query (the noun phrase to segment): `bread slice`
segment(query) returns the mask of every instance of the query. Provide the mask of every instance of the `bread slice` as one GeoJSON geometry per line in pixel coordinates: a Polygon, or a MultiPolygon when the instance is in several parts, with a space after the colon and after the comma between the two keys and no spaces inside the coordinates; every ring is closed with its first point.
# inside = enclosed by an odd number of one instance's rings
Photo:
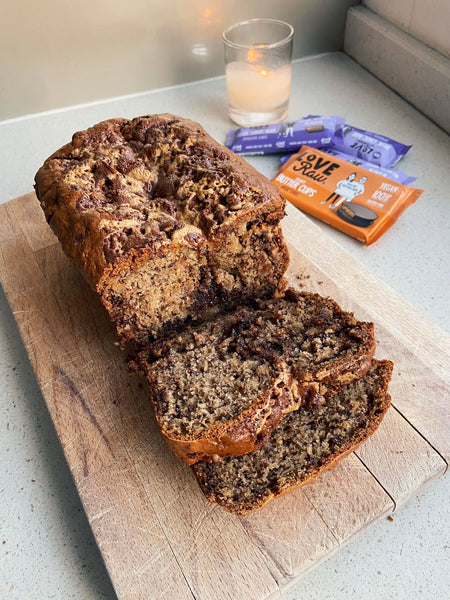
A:
{"type": "Polygon", "coordinates": [[[280,224],[284,215],[285,199],[276,187],[244,160],[213,139],[198,124],[174,115],[162,114],[126,119],[110,119],[73,135],[72,141],[50,156],[36,174],[35,190],[47,219],[67,254],[83,271],[98,293],[123,342],[139,345],[182,328],[186,322],[202,319],[255,297],[270,297],[280,288],[285,287],[284,275],[289,259],[280,224]]]}
{"type": "Polygon", "coordinates": [[[229,512],[242,515],[263,507],[270,501],[314,480],[320,473],[335,466],[343,458],[375,432],[390,404],[388,386],[392,371],[392,363],[388,361],[374,361],[369,371],[363,379],[351,383],[327,400],[326,404],[300,408],[285,417],[262,448],[255,452],[239,457],[231,457],[216,463],[198,462],[192,468],[202,490],[209,501],[217,503],[229,512]]]}
{"type": "Polygon", "coordinates": [[[139,363],[147,377],[161,430],[171,448],[180,459],[189,464],[202,460],[216,460],[253,451],[262,446],[284,415],[304,404],[311,405],[322,403],[330,386],[344,385],[354,379],[362,377],[368,369],[375,350],[372,324],[357,321],[351,313],[345,312],[332,300],[312,293],[299,293],[289,289],[283,297],[256,302],[251,306],[243,307],[164,340],[154,343],[139,355],[139,363]]]}

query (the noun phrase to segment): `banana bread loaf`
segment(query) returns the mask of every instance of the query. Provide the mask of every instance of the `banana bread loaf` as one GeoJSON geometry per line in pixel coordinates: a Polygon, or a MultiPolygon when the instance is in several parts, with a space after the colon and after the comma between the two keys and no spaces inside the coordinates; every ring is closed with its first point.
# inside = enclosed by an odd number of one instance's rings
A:
{"type": "Polygon", "coordinates": [[[326,403],[308,408],[302,407],[286,416],[275,430],[262,448],[255,452],[238,457],[231,457],[215,463],[201,461],[191,466],[202,490],[209,501],[217,503],[230,512],[242,515],[261,508],[273,499],[312,481],[322,472],[333,467],[343,458],[375,432],[390,404],[388,386],[392,371],[392,363],[388,361],[375,361],[364,378],[350,383],[340,391],[328,399],[326,403]]]}
{"type": "Polygon", "coordinates": [[[288,254],[279,223],[284,214],[285,200],[277,188],[242,159],[214,140],[196,123],[173,115],[163,114],[132,119],[112,119],[75,134],[70,142],[47,159],[36,175],[35,189],[47,219],[69,257],[82,268],[88,279],[96,288],[123,341],[130,341],[138,345],[182,327],[186,322],[202,318],[255,297],[271,297],[283,283],[283,275],[288,265],[288,254]]]}
{"type": "Polygon", "coordinates": [[[261,447],[284,415],[303,404],[312,405],[322,402],[330,386],[343,385],[364,375],[369,367],[375,350],[372,324],[357,321],[351,313],[345,312],[332,300],[318,295],[288,290],[282,298],[255,301],[252,306],[240,307],[203,324],[191,327],[164,340],[157,341],[139,354],[138,362],[147,377],[158,423],[169,445],[181,460],[189,464],[202,460],[219,460],[226,456],[241,455],[261,447]]]}

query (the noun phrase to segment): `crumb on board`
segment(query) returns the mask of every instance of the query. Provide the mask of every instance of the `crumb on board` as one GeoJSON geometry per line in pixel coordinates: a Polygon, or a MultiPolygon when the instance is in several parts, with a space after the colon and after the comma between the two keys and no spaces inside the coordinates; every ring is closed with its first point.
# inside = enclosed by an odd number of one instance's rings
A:
{"type": "MultiPolygon", "coordinates": [[[[309,280],[311,277],[311,275],[307,274],[296,274],[295,277],[298,283],[297,282],[298,287],[303,288],[305,287],[305,284],[303,283],[305,280],[309,280]]],[[[317,283],[320,285],[323,284],[323,281],[321,281],[317,283]]]]}

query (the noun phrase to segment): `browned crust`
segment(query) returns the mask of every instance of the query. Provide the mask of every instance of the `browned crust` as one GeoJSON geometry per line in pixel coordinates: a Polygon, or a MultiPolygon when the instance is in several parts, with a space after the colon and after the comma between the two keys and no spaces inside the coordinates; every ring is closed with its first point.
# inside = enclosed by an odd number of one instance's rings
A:
{"type": "Polygon", "coordinates": [[[97,284],[107,266],[107,262],[103,249],[103,244],[105,237],[100,228],[100,221],[107,216],[98,212],[90,211],[81,213],[75,209],[77,203],[84,194],[84,189],[80,187],[74,188],[64,181],[64,171],[62,161],[69,158],[75,150],[79,148],[94,134],[103,134],[106,139],[110,134],[119,130],[126,121],[122,119],[111,119],[102,122],[86,130],[75,133],[70,143],[66,144],[51,155],[37,172],[35,178],[35,192],[51,228],[57,236],[67,256],[82,269],[93,287],[97,284]]]}
{"type": "Polygon", "coordinates": [[[393,363],[387,360],[373,361],[377,366],[380,377],[380,384],[376,401],[366,427],[358,431],[357,435],[344,443],[337,454],[330,456],[326,462],[312,470],[305,479],[288,484],[275,490],[267,489],[266,494],[261,498],[257,498],[253,503],[235,504],[231,501],[225,502],[218,498],[208,489],[200,471],[196,470],[195,464],[192,468],[199,484],[208,501],[219,504],[228,512],[238,515],[244,515],[260,509],[264,507],[276,498],[281,497],[305,485],[313,483],[321,473],[335,468],[339,462],[355,450],[377,430],[382,421],[384,416],[390,405],[391,398],[388,392],[388,388],[392,373],[393,363]]]}
{"type": "MultiPolygon", "coordinates": [[[[263,201],[255,205],[244,206],[233,214],[230,222],[224,222],[221,227],[221,232],[225,234],[226,230],[252,218],[257,214],[267,214],[276,221],[284,216],[285,199],[276,187],[243,159],[215,140],[202,129],[200,125],[188,119],[169,114],[143,116],[132,120],[119,118],[103,121],[88,129],[75,133],[71,141],[55,152],[46,160],[35,176],[35,191],[48,221],[61,243],[65,252],[77,265],[81,267],[94,287],[98,284],[100,292],[103,285],[102,278],[108,276],[111,263],[105,255],[103,248],[105,237],[100,228],[100,222],[111,217],[99,207],[97,211],[76,211],[75,206],[85,192],[83,188],[69,185],[64,179],[62,162],[72,156],[73,151],[79,149],[94,136],[104,138],[106,145],[110,139],[119,140],[125,145],[124,131],[131,127],[142,128],[171,123],[184,135],[191,135],[198,148],[214,148],[219,154],[221,160],[228,165],[233,174],[235,186],[252,187],[260,190],[263,201]]],[[[147,255],[159,250],[161,242],[149,239],[147,247],[139,249],[134,253],[147,255]]],[[[117,260],[126,266],[131,257],[126,256],[117,260]]],[[[217,231],[210,236],[212,242],[217,238],[217,231]]],[[[288,261],[288,255],[286,250],[286,268],[288,261]]],[[[113,268],[120,268],[120,263],[113,268]]],[[[182,243],[186,243],[182,237],[182,243]]]]}

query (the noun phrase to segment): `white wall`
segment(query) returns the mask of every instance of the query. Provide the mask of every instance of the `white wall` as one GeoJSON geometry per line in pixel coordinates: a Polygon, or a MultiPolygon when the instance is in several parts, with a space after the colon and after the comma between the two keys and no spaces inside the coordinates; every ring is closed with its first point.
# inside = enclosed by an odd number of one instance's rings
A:
{"type": "MultiPolygon", "coordinates": [[[[431,41],[427,44],[417,36],[404,31],[408,24],[401,15],[399,4],[392,7],[382,4],[388,14],[382,16],[362,4],[348,9],[344,45],[344,51],[370,72],[426,115],[445,131],[450,133],[450,60],[447,55],[431,46],[431,41]],[[390,11],[393,7],[397,12],[390,11]]],[[[424,15],[423,20],[425,24],[423,31],[432,29],[430,23],[438,17],[430,9],[430,16],[424,15]]],[[[450,19],[446,19],[444,29],[449,27],[450,19]]],[[[437,6],[433,2],[429,2],[430,8],[437,6]]],[[[379,8],[382,2],[373,2],[379,8]]],[[[441,14],[443,20],[446,14],[441,14]]]]}
{"type": "Polygon", "coordinates": [[[118,96],[223,74],[223,53],[220,35],[226,26],[238,20],[256,17],[272,17],[290,22],[296,30],[294,56],[299,57],[342,48],[345,17],[347,7],[360,3],[356,0],[62,0],[1,0],[0,25],[0,119],[100,99],[118,96]]]}
{"type": "Polygon", "coordinates": [[[450,0],[363,0],[363,4],[373,11],[387,19],[404,30],[445,55],[450,57],[450,0]]]}

